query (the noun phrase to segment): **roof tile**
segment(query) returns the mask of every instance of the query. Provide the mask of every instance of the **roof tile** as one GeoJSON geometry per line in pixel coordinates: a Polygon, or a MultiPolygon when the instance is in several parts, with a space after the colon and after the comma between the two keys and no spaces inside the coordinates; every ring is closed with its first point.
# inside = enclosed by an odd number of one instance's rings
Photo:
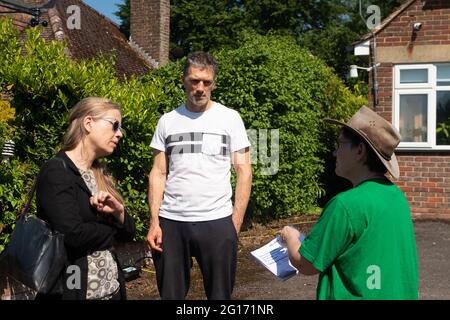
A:
{"type": "MultiPolygon", "coordinates": [[[[127,38],[120,30],[119,26],[80,0],[58,0],[54,8],[51,8],[41,14],[41,19],[49,21],[49,25],[43,29],[42,37],[47,41],[56,40],[67,40],[68,44],[68,49],[70,57],[76,60],[85,59],[91,59],[102,54],[108,55],[113,54],[116,58],[116,63],[115,68],[120,79],[134,75],[139,76],[144,74],[153,68],[143,57],[129,45],[127,38]],[[69,29],[67,22],[72,12],[67,13],[67,8],[72,5],[77,5],[80,9],[81,27],[79,30],[75,29],[69,29]]],[[[0,15],[12,15],[14,25],[23,32],[28,27],[31,16],[27,14],[19,13],[11,13],[10,10],[0,5],[0,15]]]]}

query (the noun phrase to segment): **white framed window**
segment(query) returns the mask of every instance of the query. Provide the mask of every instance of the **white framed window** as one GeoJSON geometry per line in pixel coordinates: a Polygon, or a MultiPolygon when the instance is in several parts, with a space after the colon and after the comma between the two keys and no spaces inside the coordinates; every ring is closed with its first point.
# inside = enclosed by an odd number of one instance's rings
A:
{"type": "Polygon", "coordinates": [[[393,125],[398,129],[402,137],[398,149],[412,149],[425,150],[429,149],[438,150],[450,150],[450,63],[442,63],[438,64],[430,64],[398,65],[394,66],[393,125]]]}

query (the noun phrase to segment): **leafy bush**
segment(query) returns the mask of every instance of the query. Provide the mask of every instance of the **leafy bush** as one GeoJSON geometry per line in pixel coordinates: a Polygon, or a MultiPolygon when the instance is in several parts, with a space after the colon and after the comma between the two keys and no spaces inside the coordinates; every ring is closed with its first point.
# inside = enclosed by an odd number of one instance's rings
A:
{"type": "MultiPolygon", "coordinates": [[[[336,135],[336,129],[324,124],[322,120],[327,117],[343,120],[349,118],[359,107],[367,102],[363,96],[354,96],[338,77],[320,60],[311,55],[307,50],[300,48],[292,38],[274,35],[262,36],[252,33],[244,33],[237,49],[224,49],[214,52],[219,64],[218,80],[212,98],[240,112],[247,129],[279,129],[279,168],[275,175],[264,175],[265,165],[259,161],[253,165],[254,171],[252,197],[250,205],[251,216],[255,218],[271,219],[309,211],[325,193],[325,160],[331,149],[336,135]]],[[[168,88],[178,86],[168,97],[171,101],[160,108],[161,113],[172,110],[184,97],[179,84],[183,61],[157,71],[163,74],[168,88]]],[[[257,140],[252,142],[252,152],[262,153],[257,140]]],[[[141,80],[146,81],[155,74],[150,73],[141,80]]]]}
{"type": "MultiPolygon", "coordinates": [[[[325,193],[325,160],[331,149],[336,135],[336,129],[324,124],[322,120],[327,117],[343,120],[348,118],[362,105],[366,103],[366,99],[361,96],[355,97],[337,76],[319,59],[315,57],[308,51],[298,46],[292,37],[273,35],[263,36],[252,33],[243,33],[237,50],[226,48],[213,53],[218,61],[219,67],[217,84],[212,98],[240,112],[247,129],[279,129],[279,168],[275,175],[267,175],[266,165],[258,161],[253,165],[254,173],[250,215],[254,218],[271,219],[309,211],[325,193]]],[[[171,73],[166,73],[167,68],[161,68],[158,72],[163,73],[169,87],[179,86],[183,60],[169,66],[171,73]]],[[[166,112],[177,106],[176,102],[183,99],[181,88],[173,94],[176,98],[159,110],[166,112]]],[[[252,141],[252,151],[257,160],[262,151],[257,140],[252,141]]],[[[149,73],[143,80],[153,77],[155,73],[149,73]]],[[[270,152],[270,139],[265,146],[270,152]]]]}
{"type": "MultiPolygon", "coordinates": [[[[9,87],[14,95],[10,105],[17,111],[13,122],[8,122],[9,128],[13,127],[17,156],[0,170],[0,199],[2,205],[0,223],[12,225],[14,216],[23,204],[25,195],[41,165],[58,151],[62,135],[66,128],[68,111],[79,100],[88,96],[103,96],[122,104],[124,137],[115,154],[103,160],[117,181],[127,207],[136,220],[139,237],[145,237],[149,212],[147,204],[148,173],[152,163],[152,151],[149,145],[160,115],[177,107],[185,98],[181,82],[182,61],[155,70],[143,77],[127,79],[123,82],[118,82],[114,69],[114,56],[105,56],[87,61],[72,61],[64,54],[64,44],[57,42],[45,43],[39,35],[40,28],[27,29],[22,50],[19,38],[10,21],[0,19],[0,88],[9,87]]],[[[315,204],[324,191],[321,175],[324,171],[324,155],[328,153],[334,131],[321,122],[325,116],[341,119],[347,118],[364,102],[363,98],[353,96],[343,84],[324,64],[287,37],[243,35],[239,49],[213,52],[219,61],[219,70],[217,87],[212,98],[240,112],[248,129],[280,129],[280,156],[278,173],[264,176],[262,162],[254,163],[254,179],[251,205],[252,217],[274,218],[303,212],[315,204]]],[[[7,241],[4,234],[0,240],[7,241]]]]}
{"type": "Polygon", "coordinates": [[[30,164],[22,163],[16,159],[11,160],[0,164],[0,214],[0,223],[5,231],[0,233],[0,253],[9,240],[9,233],[14,227],[16,216],[18,214],[25,203],[27,194],[25,190],[30,189],[33,181],[33,177],[30,177],[27,173],[30,168],[30,164]]]}
{"type": "MultiPolygon", "coordinates": [[[[145,84],[133,78],[122,84],[117,79],[114,68],[114,57],[102,57],[88,61],[71,61],[64,52],[64,44],[57,42],[46,43],[39,35],[40,28],[27,29],[23,53],[17,35],[10,21],[2,19],[0,23],[0,83],[4,86],[13,84],[12,88],[13,98],[10,105],[17,111],[14,121],[17,162],[11,162],[17,172],[12,179],[16,182],[25,177],[24,183],[15,183],[16,189],[20,189],[19,195],[4,194],[0,195],[2,210],[0,220],[5,225],[9,223],[7,216],[14,216],[18,208],[3,204],[10,204],[13,198],[21,199],[20,194],[24,194],[42,164],[54,155],[59,149],[62,136],[67,126],[67,115],[72,106],[81,99],[88,96],[104,96],[123,105],[123,125],[127,130],[119,149],[110,157],[103,159],[117,180],[119,188],[123,193],[127,207],[136,220],[137,230],[141,237],[145,234],[149,211],[146,204],[147,176],[151,163],[151,151],[149,144],[157,121],[160,116],[158,112],[159,103],[165,96],[163,89],[160,85],[164,81],[155,76],[145,84]],[[17,165],[27,163],[26,167],[17,165]]],[[[0,184],[5,191],[10,187],[7,180],[1,179],[0,184]]],[[[3,167],[7,172],[12,168],[3,167]]]]}
{"type": "MultiPolygon", "coordinates": [[[[242,37],[239,49],[218,51],[215,55],[219,61],[219,71],[217,87],[213,94],[215,99],[234,109],[239,111],[248,128],[259,129],[279,129],[279,171],[274,175],[262,175],[264,165],[259,161],[254,167],[254,179],[252,195],[252,204],[253,214],[270,218],[292,215],[309,210],[325,192],[321,174],[324,172],[324,154],[329,153],[334,135],[334,130],[322,122],[325,117],[342,119],[347,118],[365,102],[364,98],[354,96],[322,61],[313,56],[306,50],[299,47],[293,39],[289,37],[272,35],[262,36],[247,32],[242,37]]],[[[254,143],[252,150],[257,151],[254,143]]]]}

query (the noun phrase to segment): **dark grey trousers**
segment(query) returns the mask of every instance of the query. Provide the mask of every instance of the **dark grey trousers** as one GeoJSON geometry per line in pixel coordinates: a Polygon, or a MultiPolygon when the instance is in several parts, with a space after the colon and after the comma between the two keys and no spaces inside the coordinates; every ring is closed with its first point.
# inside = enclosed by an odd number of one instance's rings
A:
{"type": "Polygon", "coordinates": [[[163,234],[162,253],[152,251],[156,273],[158,289],[162,299],[175,299],[180,300],[185,299],[189,289],[190,281],[190,272],[192,265],[192,257],[196,258],[202,273],[205,292],[208,299],[219,300],[230,300],[234,285],[237,260],[237,235],[230,216],[224,218],[210,221],[196,222],[183,222],[160,218],[160,224],[163,234]]]}

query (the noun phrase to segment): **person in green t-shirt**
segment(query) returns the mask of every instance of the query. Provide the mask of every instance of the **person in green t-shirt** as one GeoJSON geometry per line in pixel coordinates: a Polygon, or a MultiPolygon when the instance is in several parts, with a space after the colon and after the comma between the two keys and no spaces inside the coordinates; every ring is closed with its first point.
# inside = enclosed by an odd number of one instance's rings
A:
{"type": "Polygon", "coordinates": [[[334,197],[326,205],[319,219],[303,242],[299,241],[300,231],[288,225],[281,230],[281,237],[285,241],[291,262],[301,274],[310,275],[320,273],[317,291],[317,299],[418,299],[418,263],[414,229],[407,200],[401,190],[384,176],[388,170],[394,178],[398,179],[400,172],[394,151],[400,141],[400,135],[392,125],[370,109],[363,106],[346,124],[332,119],[326,119],[327,122],[343,126],[335,147],[336,165],[336,174],[351,181],[353,188],[334,197]]]}

